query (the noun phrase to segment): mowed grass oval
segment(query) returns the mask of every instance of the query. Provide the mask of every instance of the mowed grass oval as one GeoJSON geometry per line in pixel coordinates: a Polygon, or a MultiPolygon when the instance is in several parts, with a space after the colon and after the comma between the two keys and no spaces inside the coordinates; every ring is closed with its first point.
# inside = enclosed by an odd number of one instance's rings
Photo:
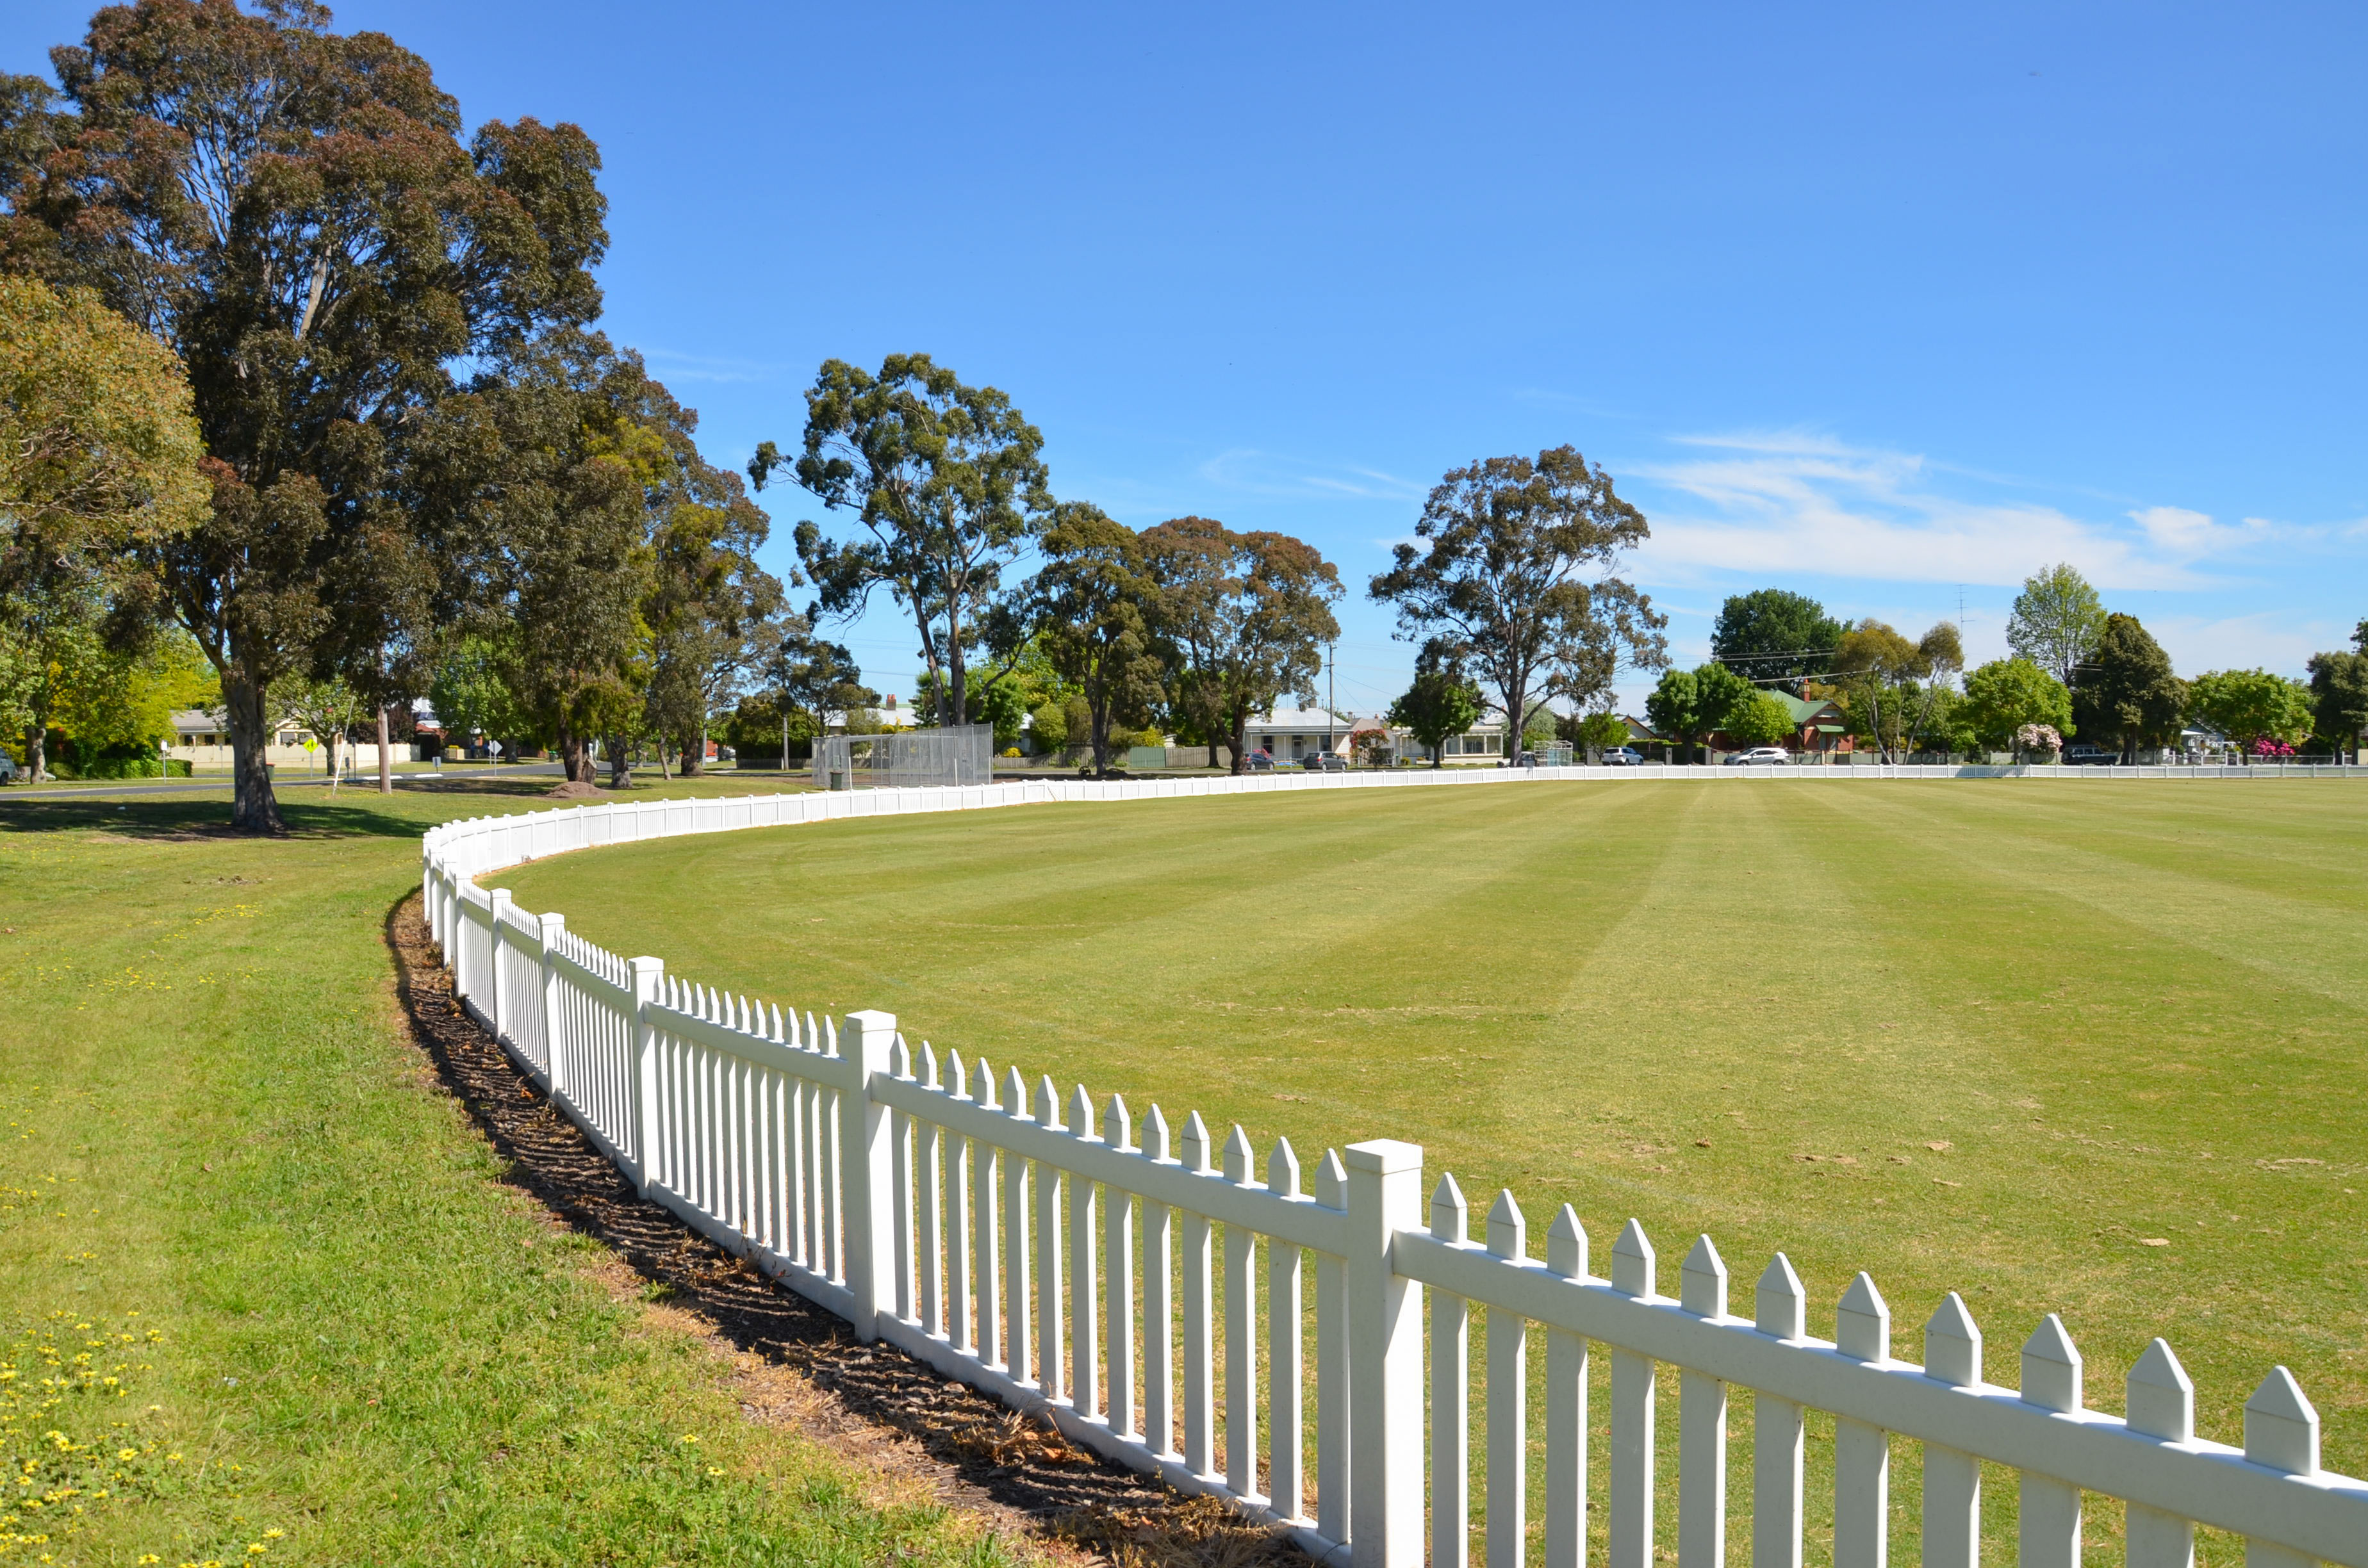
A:
{"type": "Polygon", "coordinates": [[[1991,1380],[2015,1382],[2013,1350],[2044,1311],[2061,1311],[2088,1357],[2092,1403],[2118,1409],[2121,1377],[2152,1335],[2169,1335],[2196,1378],[2205,1434],[2240,1442],[2239,1404],[2271,1361],[2291,1365],[2327,1415],[2329,1466],[2368,1469],[2360,1292],[2368,1286],[2368,1139],[2358,1046],[2368,1006],[2368,789],[2313,783],[1719,781],[1362,792],[1019,808],[727,834],[570,856],[488,878],[620,953],[656,953],[683,977],[833,1015],[865,1006],[894,1012],[909,1039],[1162,1107],[1313,1150],[1366,1137],[1408,1138],[1479,1199],[1511,1186],[1537,1227],[1569,1200],[1601,1244],[1633,1213],[1673,1257],[1707,1231],[1745,1281],[1780,1247],[1808,1280],[1820,1334],[1852,1273],[1870,1269],[1893,1304],[1901,1354],[1944,1290],[1962,1290],[1989,1335],[1991,1380]]]}

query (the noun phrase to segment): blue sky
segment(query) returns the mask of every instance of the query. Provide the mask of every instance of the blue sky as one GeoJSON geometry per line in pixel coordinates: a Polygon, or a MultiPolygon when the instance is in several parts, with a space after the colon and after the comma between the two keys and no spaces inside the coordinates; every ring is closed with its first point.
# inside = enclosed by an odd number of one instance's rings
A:
{"type": "MultiPolygon", "coordinates": [[[[2366,12],[2335,6],[1292,7],[1008,7],[380,4],[339,6],[340,28],[380,28],[427,57],[470,118],[575,119],[602,144],[612,210],[607,324],[700,411],[710,454],[736,466],[760,438],[794,442],[815,365],[916,349],[1008,392],[1045,434],[1055,488],[1140,526],[1190,511],[1315,542],[1350,585],[1338,660],[1341,707],[1371,712],[1403,685],[1410,653],[1362,591],[1445,469],[1568,441],[1608,468],[1654,526],[1630,572],[1669,613],[1673,653],[1692,663],[1725,594],[1774,584],[1915,632],[1964,608],[1970,653],[1995,653],[2021,577],[2067,559],[2157,631],[2183,672],[2256,663],[2294,674],[2368,611],[2368,474],[2362,462],[2366,12]]],[[[81,29],[88,6],[19,0],[0,16],[0,66],[25,71],[81,29]]],[[[914,640],[882,615],[848,633],[874,682],[909,689],[914,640]]],[[[814,505],[777,490],[765,496],[781,535],[814,505]]]]}

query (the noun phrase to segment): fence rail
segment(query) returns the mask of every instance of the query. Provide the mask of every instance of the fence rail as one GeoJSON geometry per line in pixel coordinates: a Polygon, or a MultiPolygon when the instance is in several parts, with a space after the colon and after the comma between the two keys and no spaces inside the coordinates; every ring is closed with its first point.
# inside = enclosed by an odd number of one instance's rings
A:
{"type": "Polygon", "coordinates": [[[1543,1562],[1577,1568],[1588,1549],[1589,1358],[1609,1359],[1607,1568],[1655,1568],[1656,1507],[1675,1503],[1679,1568],[1722,1568],[1726,1560],[1729,1401],[1752,1399],[1751,1568],[1800,1568],[1808,1411],[1831,1415],[1835,1568],[1883,1568],[1893,1519],[1890,1439],[1923,1445],[1922,1563],[1971,1568],[1980,1562],[1982,1463],[2017,1471],[2021,1568],[2078,1564],[2086,1494],[2123,1500],[2132,1568],[2192,1568],[2198,1524],[2244,1535],[2253,1568],[2329,1562],[2368,1568],[2368,1484],[2320,1469],[2318,1415],[2284,1368],[2272,1369],[2246,1403],[2241,1449],[2195,1437],[2192,1383],[2159,1338],[2128,1373],[2124,1419],[2086,1408],[2081,1354],[2052,1313],[2021,1346],[2019,1389],[1983,1381],[1980,1326],[1953,1292],[1924,1324],[1921,1365],[1894,1357],[1890,1309],[1865,1273],[1839,1299],[1835,1342],[1808,1335],[1804,1289],[1782,1253],[1757,1279],[1749,1316],[1731,1312],[1728,1267],[1707,1235],[1696,1241],[1665,1295],[1654,1244],[1632,1219],[1595,1276],[1579,1217],[1561,1208],[1537,1257],[1510,1190],[1477,1223],[1452,1174],[1426,1194],[1421,1149],[1389,1140],[1349,1144],[1304,1166],[1286,1140],[1259,1158],[1238,1126],[1221,1141],[1193,1112],[1180,1127],[1123,1103],[905,1041],[894,1016],[869,1010],[825,1018],[683,982],[655,958],[612,955],[474,880],[550,853],[676,835],[940,810],[1390,785],[1507,784],[1634,771],[1577,768],[1511,772],[1024,784],[593,806],[444,824],[424,838],[425,909],[465,1006],[644,1194],[832,1312],[1020,1408],[1043,1412],[1083,1446],[1284,1528],[1317,1559],[1367,1568],[1467,1563],[1473,1433],[1486,1445],[1481,1517],[1487,1568],[1523,1568],[1530,1540],[1530,1341],[1544,1346],[1543,1562]],[[1654,1458],[1659,1367],[1678,1369],[1678,1477],[1668,1499],[1654,1458]],[[1469,1328],[1474,1306],[1486,1313],[1486,1374],[1473,1410],[1469,1328]]]}

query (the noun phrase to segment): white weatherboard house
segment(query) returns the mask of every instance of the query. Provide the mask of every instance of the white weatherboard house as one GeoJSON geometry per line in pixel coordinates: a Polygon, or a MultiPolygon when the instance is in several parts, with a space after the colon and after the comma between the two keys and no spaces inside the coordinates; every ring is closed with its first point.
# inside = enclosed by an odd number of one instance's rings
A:
{"type": "Polygon", "coordinates": [[[1278,760],[1296,760],[1326,750],[1328,744],[1337,750],[1345,747],[1351,722],[1322,709],[1290,710],[1277,709],[1249,720],[1246,728],[1246,745],[1252,754],[1262,750],[1278,760]]]}
{"type": "MultiPolygon", "coordinates": [[[[178,710],[172,715],[175,735],[169,753],[173,758],[190,762],[194,768],[230,767],[233,757],[226,714],[221,711],[178,710]]],[[[265,750],[268,762],[297,770],[326,771],[327,757],[316,741],[309,752],[305,743],[315,741],[309,728],[291,719],[282,719],[274,730],[265,750]]],[[[345,744],[345,767],[349,769],[356,766],[357,748],[350,741],[345,744]]]]}

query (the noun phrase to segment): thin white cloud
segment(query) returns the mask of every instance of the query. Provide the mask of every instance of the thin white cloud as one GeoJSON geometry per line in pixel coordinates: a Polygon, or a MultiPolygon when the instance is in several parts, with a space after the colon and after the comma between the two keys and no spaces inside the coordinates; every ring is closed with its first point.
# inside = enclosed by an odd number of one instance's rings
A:
{"type": "Polygon", "coordinates": [[[1207,483],[1238,494],[1272,498],[1312,497],[1420,503],[1429,494],[1428,485],[1376,470],[1350,465],[1313,463],[1253,449],[1235,449],[1212,456],[1198,467],[1199,475],[1207,483]]]}
{"type": "Polygon", "coordinates": [[[1674,463],[1642,467],[1636,474],[1685,500],[1677,507],[1656,507],[1651,541],[1639,554],[1639,574],[1681,583],[1731,572],[1804,573],[1859,579],[2012,586],[2044,565],[2066,561],[2105,589],[2193,589],[2215,581],[2198,563],[2264,542],[2281,531],[2257,519],[2222,526],[2204,514],[2164,506],[2130,512],[2127,522],[2082,519],[2036,501],[1965,499],[1942,492],[1921,455],[1855,448],[1826,436],[1797,431],[1679,437],[1703,455],[1674,463]]]}

